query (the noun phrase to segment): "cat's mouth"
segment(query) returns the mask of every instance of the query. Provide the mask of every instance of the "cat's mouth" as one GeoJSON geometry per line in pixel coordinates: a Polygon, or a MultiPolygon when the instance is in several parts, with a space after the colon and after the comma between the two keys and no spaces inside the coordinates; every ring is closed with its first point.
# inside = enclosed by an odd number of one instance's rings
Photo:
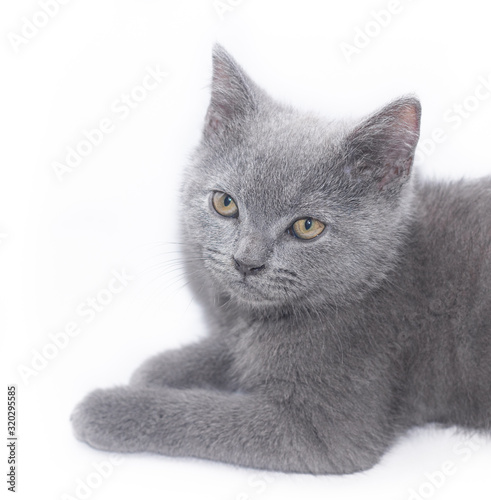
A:
{"type": "Polygon", "coordinates": [[[259,272],[242,273],[235,264],[216,252],[211,253],[211,249],[207,249],[205,264],[208,270],[220,292],[224,292],[233,299],[253,306],[276,305],[283,305],[299,298],[300,285],[295,282],[297,276],[294,272],[283,269],[262,268],[259,272]]]}

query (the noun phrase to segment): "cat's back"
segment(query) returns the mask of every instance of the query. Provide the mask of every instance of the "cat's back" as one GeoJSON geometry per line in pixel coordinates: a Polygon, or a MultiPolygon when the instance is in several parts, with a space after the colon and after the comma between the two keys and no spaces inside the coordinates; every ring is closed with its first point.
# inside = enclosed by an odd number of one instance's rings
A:
{"type": "MultiPolygon", "coordinates": [[[[435,265],[432,269],[442,269],[453,275],[458,274],[458,270],[467,270],[471,267],[476,271],[490,271],[491,259],[491,176],[479,179],[444,182],[424,182],[419,185],[416,204],[419,238],[428,258],[439,258],[441,265],[435,265]]],[[[491,280],[489,273],[487,278],[491,280]]]]}
{"type": "Polygon", "coordinates": [[[407,268],[401,269],[401,288],[408,303],[409,318],[414,317],[413,344],[411,370],[408,401],[412,402],[415,415],[424,415],[420,421],[431,420],[484,428],[490,427],[491,365],[491,177],[468,181],[438,182],[422,182],[418,186],[415,204],[415,218],[411,240],[407,250],[407,268]]]}
{"type": "Polygon", "coordinates": [[[416,234],[412,251],[412,261],[416,263],[416,271],[422,289],[431,290],[433,294],[438,293],[446,308],[450,308],[463,321],[470,321],[475,314],[481,321],[486,317],[488,321],[488,328],[491,332],[491,177],[467,181],[437,182],[422,183],[418,190],[416,211],[416,234]]]}

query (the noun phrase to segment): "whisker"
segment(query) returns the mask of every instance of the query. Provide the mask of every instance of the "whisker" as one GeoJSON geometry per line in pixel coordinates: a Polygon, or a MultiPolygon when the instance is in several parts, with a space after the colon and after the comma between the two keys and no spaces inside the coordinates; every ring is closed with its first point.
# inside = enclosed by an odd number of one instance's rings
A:
{"type": "Polygon", "coordinates": [[[293,271],[288,270],[288,269],[279,268],[275,270],[278,271],[276,272],[287,274],[292,276],[298,278],[298,274],[293,271]]]}
{"type": "Polygon", "coordinates": [[[228,255],[218,250],[212,248],[206,247],[205,246],[204,250],[210,251],[210,252],[225,256],[227,256],[228,255]]]}
{"type": "MultiPolygon", "coordinates": [[[[187,284],[191,283],[194,279],[200,275],[202,269],[199,269],[191,273],[183,273],[170,282],[166,283],[164,287],[158,287],[146,300],[143,305],[143,309],[142,314],[146,312],[150,307],[158,301],[166,300],[170,294],[175,295],[183,289],[187,284]],[[186,280],[183,285],[181,285],[176,289],[173,290],[171,289],[182,280],[186,280]]],[[[161,276],[156,276],[151,282],[147,284],[146,289],[151,284],[163,277],[161,276]]]]}

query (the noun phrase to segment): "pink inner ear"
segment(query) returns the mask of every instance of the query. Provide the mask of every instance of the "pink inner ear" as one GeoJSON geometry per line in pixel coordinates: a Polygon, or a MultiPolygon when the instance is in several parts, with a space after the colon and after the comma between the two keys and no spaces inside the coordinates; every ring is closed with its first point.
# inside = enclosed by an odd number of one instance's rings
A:
{"type": "Polygon", "coordinates": [[[224,62],[219,60],[215,60],[213,71],[213,76],[212,76],[214,84],[220,87],[226,87],[229,85],[232,78],[231,73],[229,70],[230,68],[226,66],[224,62]]]}
{"type": "Polygon", "coordinates": [[[415,133],[419,128],[419,118],[417,110],[414,106],[404,106],[400,112],[400,119],[401,123],[405,125],[411,132],[415,133]]]}
{"type": "Polygon", "coordinates": [[[410,137],[417,136],[419,129],[419,112],[417,107],[413,105],[404,105],[398,109],[395,115],[396,121],[396,126],[399,132],[399,137],[397,140],[397,134],[392,138],[396,140],[393,145],[394,149],[387,151],[388,168],[385,174],[378,184],[379,190],[383,189],[392,182],[398,179],[400,180],[409,177],[414,156],[410,151],[408,141],[410,144],[410,137]],[[408,156],[403,153],[405,149],[408,156]],[[399,140],[403,143],[398,145],[399,140]]]}
{"type": "Polygon", "coordinates": [[[385,186],[389,184],[394,180],[404,178],[405,176],[409,176],[411,165],[413,160],[413,156],[407,160],[403,164],[393,165],[385,176],[379,181],[378,186],[381,191],[385,186]]]}
{"type": "Polygon", "coordinates": [[[243,71],[227,53],[222,49],[216,47],[213,57],[213,70],[211,90],[211,100],[208,109],[205,125],[204,134],[212,136],[219,135],[231,124],[236,123],[250,109],[254,108],[253,98],[247,76],[243,71]]]}
{"type": "Polygon", "coordinates": [[[222,96],[217,92],[214,97],[214,101],[208,110],[206,122],[205,133],[211,131],[216,134],[221,133],[226,128],[228,123],[233,119],[234,115],[239,112],[234,108],[233,103],[228,103],[219,100],[222,96]]]}

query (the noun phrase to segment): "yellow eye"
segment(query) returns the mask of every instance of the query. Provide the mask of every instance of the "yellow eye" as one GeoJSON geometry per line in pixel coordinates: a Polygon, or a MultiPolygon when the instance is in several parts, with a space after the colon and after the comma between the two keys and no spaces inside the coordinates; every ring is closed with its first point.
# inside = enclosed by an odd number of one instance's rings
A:
{"type": "Polygon", "coordinates": [[[213,206],[217,212],[221,215],[225,217],[237,217],[238,213],[238,208],[235,202],[231,196],[226,193],[217,191],[213,195],[212,200],[213,206]]]}
{"type": "Polygon", "coordinates": [[[326,225],[316,219],[312,218],[305,218],[297,220],[293,225],[292,228],[294,235],[301,239],[306,239],[304,240],[312,239],[316,237],[322,233],[326,225]]]}

